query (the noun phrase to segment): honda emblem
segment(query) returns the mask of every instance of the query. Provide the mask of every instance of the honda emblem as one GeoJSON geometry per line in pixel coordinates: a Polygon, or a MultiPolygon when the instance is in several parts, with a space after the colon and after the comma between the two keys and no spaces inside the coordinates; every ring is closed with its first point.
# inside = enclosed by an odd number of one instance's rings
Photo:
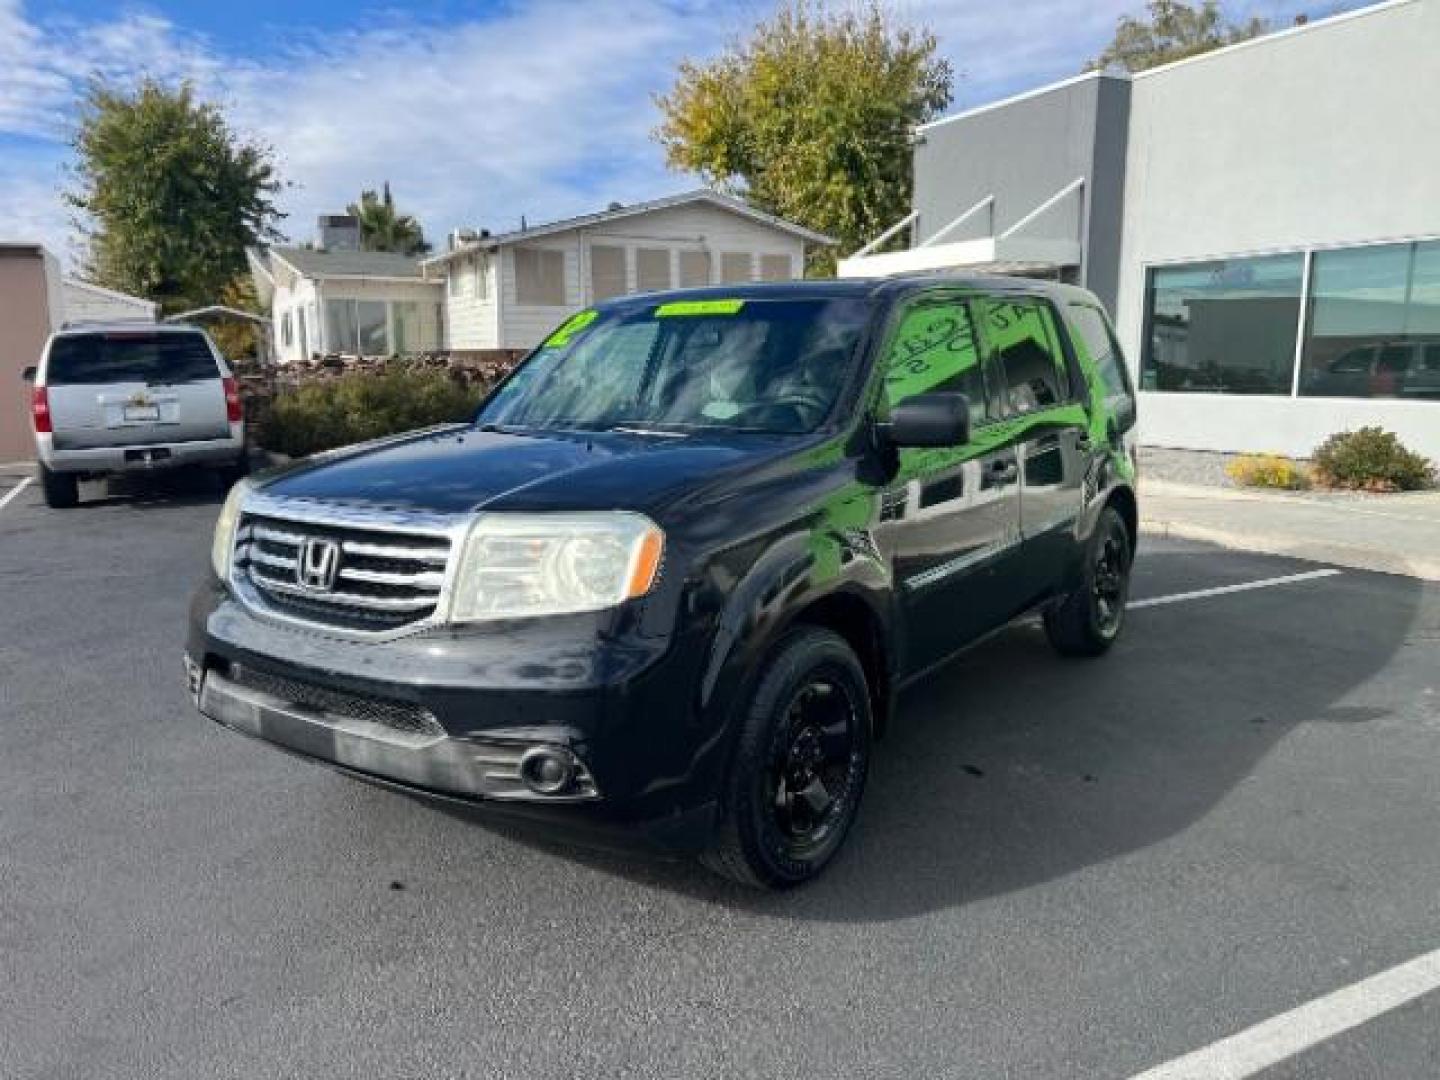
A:
{"type": "Polygon", "coordinates": [[[297,583],[306,590],[316,592],[328,592],[333,589],[340,566],[340,545],[331,539],[310,537],[305,539],[300,546],[296,570],[297,583]]]}

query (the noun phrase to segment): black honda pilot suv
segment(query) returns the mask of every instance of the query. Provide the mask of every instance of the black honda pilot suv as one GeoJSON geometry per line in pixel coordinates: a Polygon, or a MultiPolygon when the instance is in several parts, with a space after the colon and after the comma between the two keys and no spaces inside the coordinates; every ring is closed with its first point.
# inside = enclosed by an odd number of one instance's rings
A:
{"type": "Polygon", "coordinates": [[[751,884],[784,888],[814,877],[835,855],[857,815],[875,742],[895,719],[897,692],[1007,620],[1035,610],[1056,650],[1070,657],[1105,653],[1122,627],[1137,529],[1131,379],[1099,301],[1079,288],[1020,279],[932,277],[737,286],[635,296],[603,303],[570,317],[490,394],[471,423],[416,432],[323,454],[235,485],[216,524],[212,574],[193,599],[186,661],[197,707],[218,723],[379,784],[695,853],[720,872],[751,884]]]}

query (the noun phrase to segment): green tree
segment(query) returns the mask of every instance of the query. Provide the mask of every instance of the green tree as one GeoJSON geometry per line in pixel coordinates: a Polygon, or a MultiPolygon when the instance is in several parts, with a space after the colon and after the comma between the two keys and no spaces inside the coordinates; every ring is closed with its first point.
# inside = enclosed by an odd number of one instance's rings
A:
{"type": "Polygon", "coordinates": [[[399,214],[396,209],[388,181],[383,184],[383,193],[379,195],[373,190],[363,190],[359,202],[348,205],[347,212],[359,220],[362,248],[367,251],[396,252],[411,255],[421,254],[430,250],[430,246],[424,239],[421,227],[413,216],[399,214]]]}
{"type": "MultiPolygon", "coordinates": [[[[672,168],[699,173],[705,183],[742,196],[759,208],[836,237],[846,250],[852,250],[909,212],[912,188],[911,131],[950,103],[953,75],[949,62],[937,56],[934,34],[899,22],[877,3],[834,10],[814,0],[786,0],[776,14],[710,62],[682,61],[672,91],[655,99],[664,119],[656,132],[672,168]]],[[[833,272],[834,254],[827,252],[812,260],[811,273],[833,272]]]]}
{"type": "Polygon", "coordinates": [[[1123,16],[1118,20],[1114,37],[1102,53],[1087,65],[1087,70],[1101,70],[1116,66],[1133,73],[1263,35],[1269,31],[1269,23],[1257,17],[1239,24],[1226,20],[1216,0],[1204,0],[1197,8],[1178,0],[1148,0],[1146,17],[1123,16]]]}
{"type": "Polygon", "coordinates": [[[88,240],[87,274],[100,284],[159,302],[166,313],[214,302],[227,285],[246,272],[245,247],[279,238],[275,226],[280,217],[273,200],[281,188],[267,147],[245,141],[231,129],[219,107],[197,100],[189,83],[172,88],[147,78],[131,89],[94,79],[81,104],[75,137],[77,188],[65,197],[82,215],[77,224],[88,240]]]}

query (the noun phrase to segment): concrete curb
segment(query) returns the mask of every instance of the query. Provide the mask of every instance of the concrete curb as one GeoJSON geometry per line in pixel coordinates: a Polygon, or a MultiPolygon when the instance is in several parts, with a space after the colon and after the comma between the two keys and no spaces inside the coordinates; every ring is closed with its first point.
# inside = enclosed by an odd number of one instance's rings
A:
{"type": "Polygon", "coordinates": [[[1228,548],[1282,556],[1440,582],[1440,558],[1419,558],[1377,548],[1272,534],[1257,533],[1198,524],[1192,522],[1141,517],[1141,531],[1143,535],[1198,541],[1228,548]]]}

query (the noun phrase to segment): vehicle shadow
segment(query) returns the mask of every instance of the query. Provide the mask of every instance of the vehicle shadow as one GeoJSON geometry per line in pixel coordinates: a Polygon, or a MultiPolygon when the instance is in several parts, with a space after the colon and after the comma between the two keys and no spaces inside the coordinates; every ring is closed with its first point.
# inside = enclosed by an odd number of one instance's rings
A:
{"type": "MultiPolygon", "coordinates": [[[[1342,704],[1347,693],[1378,673],[1407,638],[1420,598],[1421,583],[1394,577],[1379,595],[1348,575],[1305,585],[1133,612],[1125,637],[1109,656],[1095,661],[1060,660],[1050,649],[1036,623],[1018,623],[977,647],[904,696],[892,730],[877,748],[863,808],[847,847],[821,880],[785,894],[765,894],[730,886],[695,865],[571,848],[504,827],[505,835],[641,883],[772,916],[812,920],[870,922],[904,918],[1033,886],[1146,848],[1184,831],[1224,799],[1297,724],[1368,721],[1377,711],[1342,704]]],[[[1215,553],[1163,552],[1146,557],[1160,579],[1195,577],[1194,562],[1215,553]]]]}

